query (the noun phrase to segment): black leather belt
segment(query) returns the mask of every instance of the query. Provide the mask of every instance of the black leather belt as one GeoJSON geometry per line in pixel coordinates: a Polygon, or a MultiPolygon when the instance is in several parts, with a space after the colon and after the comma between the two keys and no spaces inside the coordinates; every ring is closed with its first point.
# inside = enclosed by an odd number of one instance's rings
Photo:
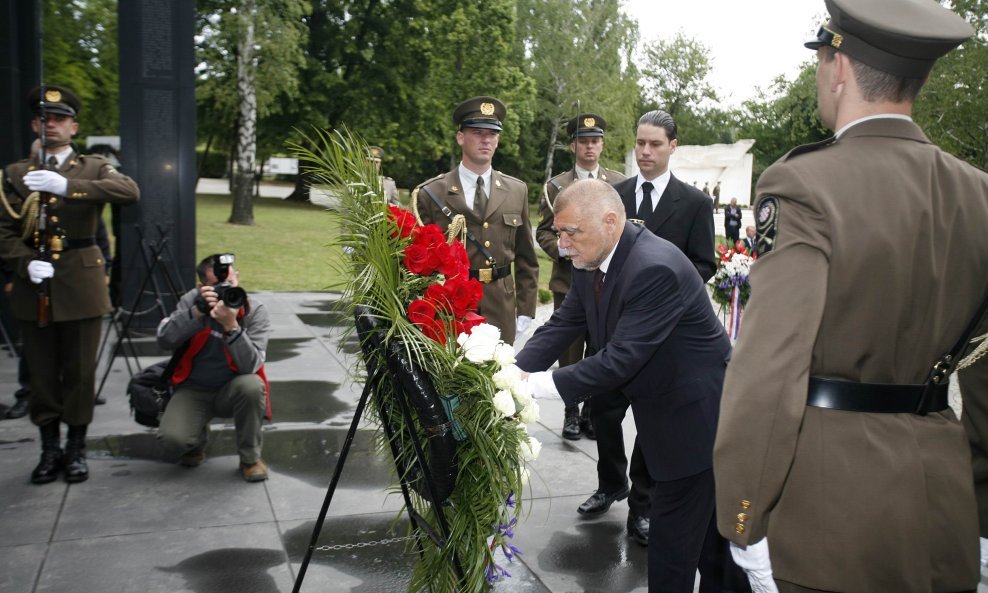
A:
{"type": "Polygon", "coordinates": [[[484,283],[489,283],[495,280],[509,276],[511,267],[510,264],[502,266],[490,268],[472,269],[468,272],[471,279],[477,279],[484,283]]]}
{"type": "Polygon", "coordinates": [[[815,377],[810,377],[809,382],[807,405],[814,407],[848,411],[876,413],[910,413],[924,415],[928,413],[942,411],[948,407],[948,383],[928,385],[919,384],[887,384],[861,383],[815,377]],[[929,390],[924,401],[923,394],[928,388],[929,390]]]}
{"type": "Polygon", "coordinates": [[[65,250],[78,249],[95,245],[97,244],[94,237],[85,237],[81,238],[63,239],[62,249],[65,250]]]}

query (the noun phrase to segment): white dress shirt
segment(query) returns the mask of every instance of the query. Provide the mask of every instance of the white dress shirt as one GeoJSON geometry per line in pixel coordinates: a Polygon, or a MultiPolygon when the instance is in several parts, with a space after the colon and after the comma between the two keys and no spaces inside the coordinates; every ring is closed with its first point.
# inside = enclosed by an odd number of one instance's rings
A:
{"type": "Polygon", "coordinates": [[[484,181],[484,189],[489,199],[491,194],[491,188],[492,168],[489,168],[481,175],[476,174],[465,167],[461,161],[458,170],[458,175],[461,183],[464,198],[469,209],[473,209],[478,177],[483,177],[484,181]]]}
{"type": "Polygon", "coordinates": [[[599,179],[600,175],[599,170],[599,164],[595,169],[590,171],[583,169],[577,165],[575,167],[575,171],[577,179],[580,180],[588,179],[592,173],[594,179],[599,179]]]}
{"type": "Polygon", "coordinates": [[[636,186],[636,205],[635,212],[639,212],[644,196],[641,185],[647,181],[653,184],[653,189],[651,195],[653,212],[657,210],[660,197],[662,196],[671,178],[671,171],[667,171],[653,180],[647,180],[639,173],[637,177],[636,186]]]}

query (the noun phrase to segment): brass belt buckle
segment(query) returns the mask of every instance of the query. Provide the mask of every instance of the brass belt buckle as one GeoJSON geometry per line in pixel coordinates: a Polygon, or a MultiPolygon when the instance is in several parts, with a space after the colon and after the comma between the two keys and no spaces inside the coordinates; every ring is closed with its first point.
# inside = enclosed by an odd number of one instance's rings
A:
{"type": "Polygon", "coordinates": [[[493,281],[493,268],[483,268],[478,270],[478,280],[484,283],[489,283],[493,281]]]}

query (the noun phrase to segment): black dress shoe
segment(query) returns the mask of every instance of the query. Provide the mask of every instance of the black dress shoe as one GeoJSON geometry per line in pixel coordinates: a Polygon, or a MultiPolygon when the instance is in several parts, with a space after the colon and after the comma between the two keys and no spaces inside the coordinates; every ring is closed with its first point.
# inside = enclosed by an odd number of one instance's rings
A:
{"type": "Polygon", "coordinates": [[[606,512],[614,502],[625,499],[629,494],[630,490],[626,488],[614,494],[607,494],[599,490],[592,495],[582,504],[578,508],[578,512],[583,515],[592,516],[602,514],[606,512]]]}
{"type": "Polygon", "coordinates": [[[44,484],[52,482],[56,480],[62,468],[62,453],[61,449],[56,448],[52,449],[44,449],[39,463],[32,472],[30,481],[34,484],[44,484]]]}
{"type": "Polygon", "coordinates": [[[29,408],[29,403],[27,398],[20,399],[17,399],[12,407],[7,410],[6,418],[11,419],[15,419],[20,418],[28,414],[29,408]]]}
{"type": "Polygon", "coordinates": [[[563,438],[570,440],[579,440],[581,437],[581,433],[580,420],[578,416],[568,416],[564,418],[564,426],[562,432],[563,438]]]}
{"type": "Polygon", "coordinates": [[[630,512],[627,522],[628,536],[642,546],[647,546],[650,524],[649,519],[630,512]]]}

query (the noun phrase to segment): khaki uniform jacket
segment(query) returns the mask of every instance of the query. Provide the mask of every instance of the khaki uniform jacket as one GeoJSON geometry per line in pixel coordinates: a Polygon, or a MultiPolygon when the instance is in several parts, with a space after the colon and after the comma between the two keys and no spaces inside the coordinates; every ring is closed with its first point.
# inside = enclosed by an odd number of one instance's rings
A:
{"type": "MultiPolygon", "coordinates": [[[[500,330],[502,339],[507,343],[513,343],[516,331],[516,316],[521,315],[534,317],[537,300],[538,264],[528,210],[527,188],[524,182],[493,170],[485,217],[482,221],[467,206],[456,169],[432,179],[416,187],[414,198],[418,215],[423,224],[435,223],[445,232],[451,222],[422,188],[427,187],[456,214],[464,215],[468,228],[496,260],[498,266],[513,264],[513,274],[483,285],[483,295],[478,312],[500,330]]],[[[490,267],[478,247],[468,240],[463,241],[473,270],[490,267]]]]}
{"type": "MultiPolygon", "coordinates": [[[[135,182],[115,169],[110,161],[100,156],[79,156],[73,153],[64,162],[59,172],[68,179],[66,197],[52,197],[49,210],[51,228],[57,226],[64,230],[67,240],[94,238],[104,203],[125,204],[136,202],[140,195],[135,182]]],[[[53,255],[54,277],[49,281],[50,319],[56,322],[98,317],[110,310],[103,256],[98,245],[64,250],[56,260],[53,255]]],[[[38,318],[38,287],[31,282],[27,272],[27,263],[39,257],[32,238],[22,240],[21,221],[14,218],[4,208],[0,208],[0,257],[14,274],[11,301],[13,314],[18,319],[32,321],[38,318]]],[[[23,175],[39,167],[35,161],[23,160],[5,167],[2,190],[5,198],[15,212],[19,213],[22,204],[32,192],[23,184],[23,175]]]]}
{"type": "Polygon", "coordinates": [[[719,531],[742,547],[767,536],[775,578],[818,590],[870,592],[937,592],[973,590],[979,581],[977,523],[970,456],[963,429],[951,409],[927,415],[858,413],[805,406],[809,375],[859,382],[903,384],[923,383],[933,363],[959,338],[983,298],[988,270],[988,175],[938,149],[913,122],[885,118],[856,123],[839,140],[794,150],[764,172],[756,188],[760,255],[751,272],[752,294],[726,378],[714,458],[719,531]]]}
{"type": "MultiPolygon", "coordinates": [[[[558,236],[552,229],[554,222],[554,209],[553,205],[558,194],[569,185],[578,180],[575,168],[550,179],[543,187],[543,196],[540,202],[540,221],[536,230],[536,239],[542,249],[553,261],[552,272],[549,283],[549,288],[552,292],[565,294],[569,290],[572,265],[568,259],[560,259],[558,247],[558,236]]],[[[600,166],[598,170],[599,179],[612,184],[626,178],[623,174],[600,166]]]]}

